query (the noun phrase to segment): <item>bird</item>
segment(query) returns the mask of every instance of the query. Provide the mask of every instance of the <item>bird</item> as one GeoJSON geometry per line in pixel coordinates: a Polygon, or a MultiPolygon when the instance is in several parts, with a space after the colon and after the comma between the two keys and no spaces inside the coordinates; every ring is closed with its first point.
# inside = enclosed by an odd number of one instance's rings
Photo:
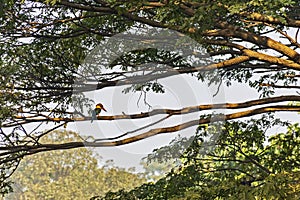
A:
{"type": "Polygon", "coordinates": [[[104,107],[102,103],[98,103],[95,108],[92,112],[92,116],[91,123],[94,121],[92,120],[96,120],[98,115],[99,115],[102,110],[104,110],[106,113],[107,111],[104,107]]]}

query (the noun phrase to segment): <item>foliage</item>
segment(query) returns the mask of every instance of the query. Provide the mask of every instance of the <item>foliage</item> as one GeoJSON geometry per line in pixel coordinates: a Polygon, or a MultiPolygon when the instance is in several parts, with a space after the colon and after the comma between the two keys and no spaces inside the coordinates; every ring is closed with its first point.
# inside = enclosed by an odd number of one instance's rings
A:
{"type": "MultiPolygon", "coordinates": [[[[150,2],[143,1],[139,2],[134,1],[130,2],[108,1],[106,5],[103,1],[97,5],[90,1],[78,1],[65,5],[65,1],[28,1],[5,1],[3,8],[2,22],[1,29],[5,30],[1,33],[1,66],[0,71],[2,80],[0,87],[4,94],[0,101],[8,106],[0,112],[2,122],[14,116],[20,108],[40,112],[49,111],[47,103],[55,103],[61,112],[59,116],[70,108],[71,98],[76,80],[83,83],[101,72],[90,69],[89,74],[80,73],[79,67],[88,53],[106,37],[110,37],[124,31],[142,28],[142,23],[150,25],[148,21],[135,22],[132,18],[127,19],[121,13],[134,9],[130,14],[159,21],[158,27],[167,27],[187,34],[203,45],[210,53],[228,50],[232,56],[236,56],[232,46],[228,43],[223,45],[210,43],[214,36],[206,36],[205,32],[219,28],[215,23],[221,20],[240,28],[244,31],[260,35],[267,30],[268,26],[264,26],[260,23],[256,26],[244,19],[243,15],[249,13],[258,13],[271,16],[279,20],[285,25],[286,19],[294,4],[297,9],[297,2],[290,0],[262,1],[258,0],[244,1],[231,0],[187,2],[182,6],[190,6],[194,11],[193,16],[176,1],[169,1],[163,6],[154,7],[150,9],[141,9],[150,2]],[[89,4],[94,5],[107,10],[107,15],[95,10],[89,4]],[[189,33],[190,28],[197,28],[196,33],[189,33]]],[[[134,61],[121,57],[109,66],[116,72],[120,67],[123,73],[129,70],[129,66],[136,66],[150,62],[166,63],[174,69],[191,67],[181,59],[179,63],[175,55],[172,62],[167,62],[170,58],[165,51],[162,55],[155,53],[152,48],[150,59],[144,56],[134,57],[134,61]]],[[[272,70],[272,74],[266,74],[256,81],[249,82],[251,87],[255,87],[265,97],[273,94],[273,85],[282,80],[284,85],[294,83],[296,79],[285,81],[287,73],[291,75],[289,71],[283,70],[277,73],[272,70]],[[261,84],[266,76],[271,78],[266,82],[272,87],[267,87],[261,84]]],[[[229,70],[225,68],[217,73],[222,78],[226,78],[229,85],[234,80],[248,82],[253,75],[253,68],[247,73],[239,72],[250,65],[255,66],[260,59],[256,58],[256,62],[248,61],[244,63],[238,68],[229,70]]],[[[157,92],[163,92],[162,86],[155,82],[153,84],[145,83],[145,92],[151,89],[157,92]]],[[[97,76],[97,80],[93,80],[94,84],[100,81],[104,83],[113,78],[104,76],[97,76]]],[[[263,42],[259,40],[253,44],[252,50],[258,51],[263,42]]],[[[224,41],[232,35],[215,35],[217,41],[224,41]]],[[[221,80],[220,78],[213,78],[209,72],[205,77],[208,81],[221,80]]],[[[140,87],[133,87],[133,91],[140,90],[140,87]]],[[[265,63],[263,69],[271,63],[265,63]]],[[[249,39],[238,38],[246,41],[249,39]]]]}
{"type": "MultiPolygon", "coordinates": [[[[37,130],[44,122],[53,130],[77,121],[90,121],[90,116],[83,110],[91,110],[94,102],[85,96],[86,92],[124,85],[128,86],[123,92],[151,92],[164,93],[164,85],[160,84],[160,79],[181,74],[196,76],[200,82],[206,81],[210,84],[217,84],[219,90],[223,82],[229,87],[234,83],[248,85],[250,89],[256,90],[261,99],[256,99],[256,109],[252,102],[240,102],[233,104],[224,101],[222,105],[194,105],[182,110],[162,109],[168,118],[178,114],[182,115],[197,111],[201,117],[188,123],[205,125],[198,130],[203,132],[213,116],[204,112],[208,107],[227,108],[232,112],[221,119],[232,119],[279,111],[300,112],[298,85],[300,61],[298,34],[300,26],[300,1],[290,0],[275,0],[271,1],[253,0],[220,0],[216,1],[200,0],[194,1],[162,0],[158,1],[84,0],[3,0],[0,6],[0,165],[0,193],[6,193],[11,190],[8,178],[14,171],[23,157],[43,151],[63,149],[70,146],[67,142],[56,149],[46,148],[40,139],[51,132],[37,130]],[[188,36],[201,45],[203,52],[210,56],[209,62],[188,62],[196,53],[186,40],[175,45],[176,53],[150,47],[155,41],[146,38],[162,32],[166,29],[174,31],[177,36],[188,36]],[[95,47],[101,48],[106,41],[123,32],[136,34],[128,40],[143,38],[144,46],[123,53],[125,42],[121,38],[101,52],[106,59],[100,61],[100,65],[91,58],[87,65],[83,64],[95,47]],[[120,54],[108,63],[112,56],[107,52],[112,49],[120,54]],[[185,44],[189,50],[187,57],[180,50],[185,44]],[[27,124],[38,127],[33,131],[27,131],[27,124]],[[245,108],[245,112],[231,110],[236,108],[245,108]],[[153,71],[145,70],[144,65],[150,66],[153,71]],[[281,96],[272,98],[285,88],[281,96]],[[286,101],[296,102],[287,106],[286,101]],[[160,66],[167,66],[162,71],[160,66]],[[269,105],[276,102],[276,106],[269,105]]],[[[228,149],[220,145],[215,149],[218,155],[229,154],[245,160],[245,155],[238,151],[245,150],[250,163],[244,165],[233,162],[226,163],[261,176],[254,179],[264,179],[263,184],[256,187],[240,186],[241,178],[257,183],[250,176],[237,172],[226,174],[227,170],[211,174],[219,174],[227,185],[219,184],[222,189],[215,188],[215,195],[245,194],[237,190],[249,190],[251,194],[256,195],[265,187],[274,189],[274,185],[269,186],[264,180],[269,180],[273,185],[272,176],[280,180],[286,172],[287,177],[298,177],[285,163],[294,163],[293,157],[280,157],[279,154],[288,155],[293,151],[287,143],[282,144],[284,148],[275,150],[271,145],[267,150],[263,144],[263,134],[255,125],[247,131],[248,124],[231,122],[223,128],[236,137],[223,139],[228,149]],[[265,172],[252,162],[257,162],[252,156],[260,156],[261,162],[270,172],[265,172]],[[275,157],[276,151],[281,162],[267,160],[275,157]],[[270,153],[256,155],[255,150],[270,153]],[[287,171],[282,170],[282,165],[286,165],[287,171]],[[240,149],[236,149],[237,144],[241,145],[240,149]],[[257,138],[248,138],[247,134],[257,138]]],[[[165,197],[184,193],[191,198],[198,198],[199,188],[193,187],[197,181],[212,177],[196,174],[202,162],[191,161],[177,174],[172,173],[166,178],[156,183],[142,186],[143,194],[165,197]],[[184,189],[168,183],[178,183],[184,181],[184,189]],[[156,189],[157,184],[168,191],[163,193],[156,189]],[[185,186],[193,189],[186,192],[185,186]]],[[[122,144],[138,140],[126,133],[120,133],[118,137],[108,140],[109,145],[122,144]]],[[[131,115],[133,119],[149,117],[154,113],[143,113],[131,115]]],[[[163,127],[159,130],[172,132],[180,130],[178,127],[163,127]]],[[[206,191],[206,187],[198,185],[202,192],[213,193],[214,191],[206,191]]],[[[211,167],[220,168],[225,167],[217,162],[211,167]]],[[[277,145],[284,139],[273,139],[277,145]]],[[[283,192],[287,199],[290,195],[282,188],[283,192]]],[[[92,146],[104,144],[96,141],[92,146]]],[[[109,120],[121,119],[110,116],[109,120]]],[[[292,137],[291,142],[297,142],[296,138],[292,137]]],[[[167,152],[167,147],[159,152],[167,152]]],[[[137,195],[133,192],[125,195],[137,195]]],[[[207,184],[216,185],[208,181],[207,184]]]]}
{"type": "Polygon", "coordinates": [[[283,124],[277,120],[271,121],[265,118],[264,120],[251,120],[244,122],[227,122],[223,127],[221,136],[216,144],[214,150],[204,154],[199,151],[201,147],[204,135],[206,135],[207,127],[200,130],[192,145],[182,157],[184,164],[178,169],[172,170],[166,177],[161,179],[155,183],[148,183],[134,189],[129,192],[121,191],[114,193],[107,193],[104,199],[298,199],[300,195],[300,170],[299,165],[300,129],[299,124],[289,125],[286,133],[280,133],[267,137],[269,138],[266,142],[266,126],[272,122],[278,125],[283,124]]]}
{"type": "MultiPolygon", "coordinates": [[[[87,199],[95,195],[103,195],[109,191],[116,191],[120,189],[129,190],[143,183],[145,180],[141,175],[137,174],[133,171],[129,171],[115,166],[111,161],[100,167],[99,156],[94,153],[91,149],[82,148],[80,149],[55,151],[42,153],[24,158],[21,162],[17,170],[10,179],[14,183],[13,186],[14,192],[8,195],[5,199],[87,199]]],[[[64,141],[75,141],[79,139],[77,134],[73,132],[63,131],[55,131],[42,138],[43,142],[47,142],[60,143],[64,141]]]]}

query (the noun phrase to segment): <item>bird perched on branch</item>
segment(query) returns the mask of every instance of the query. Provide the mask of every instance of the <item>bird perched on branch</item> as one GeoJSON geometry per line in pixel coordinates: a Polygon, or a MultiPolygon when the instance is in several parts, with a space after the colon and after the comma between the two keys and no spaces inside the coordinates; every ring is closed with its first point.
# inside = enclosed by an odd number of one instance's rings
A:
{"type": "Polygon", "coordinates": [[[104,104],[98,103],[95,108],[92,112],[92,117],[91,122],[92,124],[93,120],[96,120],[98,115],[99,115],[102,110],[105,110],[103,111],[107,112],[103,105],[104,104]]]}

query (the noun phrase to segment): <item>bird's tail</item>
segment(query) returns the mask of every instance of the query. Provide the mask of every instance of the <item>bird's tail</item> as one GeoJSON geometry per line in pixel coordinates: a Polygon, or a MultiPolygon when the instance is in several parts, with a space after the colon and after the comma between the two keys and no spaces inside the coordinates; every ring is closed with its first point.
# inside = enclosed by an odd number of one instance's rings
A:
{"type": "Polygon", "coordinates": [[[96,113],[93,109],[92,114],[91,123],[95,120],[97,119],[96,113]]]}

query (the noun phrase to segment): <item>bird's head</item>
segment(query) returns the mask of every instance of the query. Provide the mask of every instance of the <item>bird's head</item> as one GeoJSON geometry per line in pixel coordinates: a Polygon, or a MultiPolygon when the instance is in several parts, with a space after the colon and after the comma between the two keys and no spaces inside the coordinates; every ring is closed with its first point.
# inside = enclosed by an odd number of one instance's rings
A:
{"type": "Polygon", "coordinates": [[[105,111],[106,112],[108,111],[104,108],[103,104],[99,103],[96,105],[96,109],[97,107],[99,109],[100,107],[100,109],[105,111]]]}

